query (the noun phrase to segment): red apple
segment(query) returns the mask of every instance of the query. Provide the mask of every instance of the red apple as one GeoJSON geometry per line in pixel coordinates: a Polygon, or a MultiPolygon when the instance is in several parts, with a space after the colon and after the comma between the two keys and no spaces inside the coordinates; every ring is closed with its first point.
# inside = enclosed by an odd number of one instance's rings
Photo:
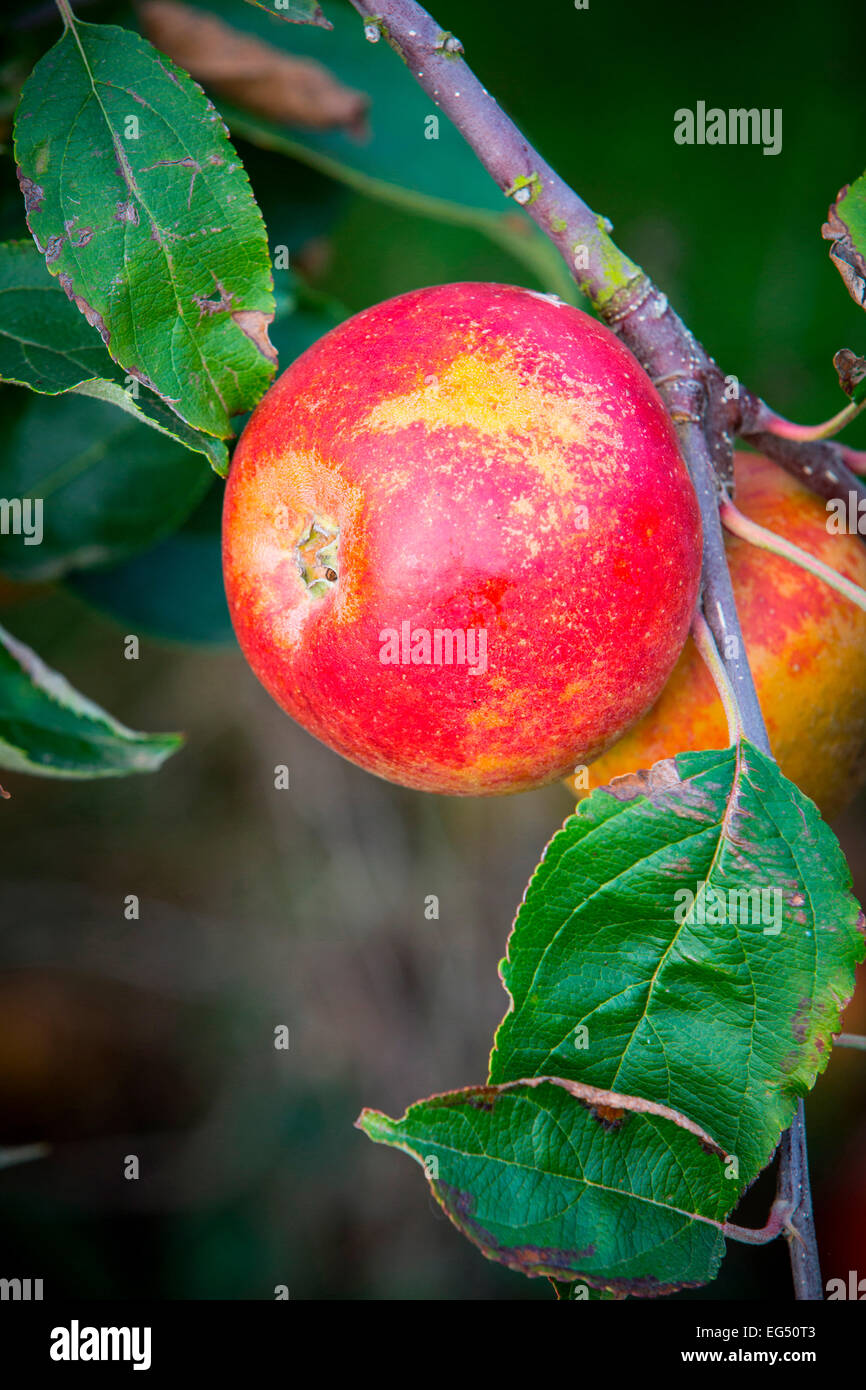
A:
{"type": "Polygon", "coordinates": [[[605,326],[553,297],[499,284],[463,283],[413,291],[366,310],[329,332],[291,365],[262,400],[238,443],[226,491],[223,530],[224,576],[234,628],[251,668],[283,709],[330,747],[379,776],[422,790],[454,794],[494,794],[540,786],[600,753],[654,702],[682,650],[697,597],[702,535],[696,498],[659,396],[634,358],[605,326]]]}

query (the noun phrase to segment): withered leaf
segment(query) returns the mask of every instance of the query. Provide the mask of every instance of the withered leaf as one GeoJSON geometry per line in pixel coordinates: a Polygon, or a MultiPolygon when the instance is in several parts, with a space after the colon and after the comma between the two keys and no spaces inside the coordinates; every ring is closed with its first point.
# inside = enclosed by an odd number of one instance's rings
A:
{"type": "Polygon", "coordinates": [[[833,362],[838,374],[840,384],[844,392],[851,398],[862,394],[862,390],[858,390],[866,380],[866,358],[860,357],[849,349],[841,349],[834,355],[833,362]]]}
{"type": "Polygon", "coordinates": [[[866,175],[852,185],[843,187],[828,212],[828,220],[822,227],[822,237],[831,243],[829,254],[831,260],[838,270],[852,298],[862,307],[866,307],[866,256],[864,256],[862,238],[858,233],[862,228],[864,199],[866,195],[866,175]]]}
{"type": "Polygon", "coordinates": [[[369,101],[364,93],[344,85],[316,60],[289,55],[261,40],[241,32],[216,17],[171,0],[148,0],[140,7],[144,28],[149,40],[204,85],[242,109],[275,122],[319,130],[343,129],[360,135],[369,101]]]}

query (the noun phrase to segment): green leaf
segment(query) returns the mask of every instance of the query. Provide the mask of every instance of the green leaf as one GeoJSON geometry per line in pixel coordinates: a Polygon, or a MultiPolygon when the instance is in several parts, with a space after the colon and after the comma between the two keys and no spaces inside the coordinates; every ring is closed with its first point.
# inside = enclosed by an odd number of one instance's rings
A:
{"type": "Polygon", "coordinates": [[[34,651],[0,628],[0,766],[14,771],[63,778],[92,778],[154,771],[181,746],[182,736],[175,734],[144,734],[128,729],[74,689],[61,675],[47,667],[34,651]]]}
{"type": "Polygon", "coordinates": [[[114,361],[162,398],[187,423],[221,439],[231,436],[230,417],[249,409],[267,388],[276,362],[266,332],[273,313],[272,281],[265,229],[242,166],[225,133],[220,117],[196,84],[141,37],[118,27],[69,23],[62,37],[37,65],[22,92],[15,123],[15,147],[30,229],[49,267],[103,339],[114,361]]]}
{"type": "Polygon", "coordinates": [[[226,477],[229,466],[229,452],[224,442],[186,424],[161,400],[144,387],[134,396],[131,390],[114,381],[98,378],[83,383],[75,388],[75,393],[109,403],[128,414],[135,420],[148,426],[182,445],[188,450],[203,455],[218,476],[226,477]]]}
{"type": "MultiPolygon", "coordinates": [[[[218,645],[233,644],[235,640],[224,592],[221,556],[221,518],[222,488],[215,483],[184,525],[165,540],[145,552],[110,568],[96,568],[68,576],[68,588],[84,601],[124,625],[157,638],[179,642],[218,645]]],[[[278,275],[277,311],[271,335],[284,367],[348,314],[347,310],[334,299],[311,289],[291,271],[278,275]]]]}
{"type": "Polygon", "coordinates": [[[0,243],[0,380],[50,395],[73,391],[107,401],[208,459],[214,471],[224,476],[228,466],[228,452],[223,442],[187,425],[160,399],[117,366],[55,278],[47,274],[44,259],[31,241],[0,243]]]}
{"type": "Polygon", "coordinates": [[[317,0],[247,0],[247,2],[289,23],[307,24],[329,29],[333,27],[324,14],[317,0]]]}
{"type": "Polygon", "coordinates": [[[567,1090],[553,1081],[472,1088],[419,1101],[399,1121],[365,1110],[356,1123],[373,1141],[402,1149],[424,1166],[434,1196],[454,1223],[488,1257],[526,1275],[581,1280],[586,1284],[641,1296],[659,1295],[713,1278],[725,1252],[721,1223],[737,1196],[737,1185],[725,1175],[725,1157],[671,1115],[641,1112],[628,1097],[567,1090]]]}
{"type": "Polygon", "coordinates": [[[842,1007],[853,992],[855,963],[863,957],[862,917],[849,891],[851,878],[836,839],[807,798],[758,750],[744,741],[732,749],[685,754],[594,792],[548,845],[516,918],[501,974],[513,1002],[497,1033],[489,1071],[492,1083],[550,1074],[651,1099],[691,1117],[738,1161],[740,1177],[749,1183],[767,1163],[798,1102],[826,1064],[842,1007]]]}
{"type": "Polygon", "coordinates": [[[0,243],[0,379],[29,387],[34,391],[52,394],[69,391],[82,382],[117,371],[106,352],[104,346],[69,300],[56,280],[46,272],[44,259],[32,242],[0,243]]]}
{"type": "Polygon", "coordinates": [[[296,158],[367,196],[437,219],[475,228],[507,250],[548,288],[571,302],[584,302],[557,252],[521,209],[505,197],[456,128],[423,90],[385,41],[372,46],[364,37],[364,25],[358,13],[343,3],[332,3],[333,33],[274,24],[257,8],[239,8],[234,0],[198,0],[197,7],[291,55],[313,59],[324,65],[343,85],[367,93],[370,102],[364,134],[338,128],[325,130],[279,124],[220,99],[219,108],[233,131],[251,142],[296,158]],[[431,118],[438,122],[435,138],[429,138],[431,118]]]}
{"type": "Polygon", "coordinates": [[[132,630],[157,638],[177,642],[222,645],[235,643],[222,577],[220,532],[221,486],[215,483],[201,504],[181,529],[153,548],[115,567],[85,571],[69,576],[65,586],[91,606],[132,630]]]}
{"type": "Polygon", "coordinates": [[[0,498],[30,501],[28,535],[9,528],[9,534],[0,534],[0,569],[17,580],[52,580],[71,570],[118,561],[148,547],[180,526],[203,496],[213,477],[200,458],[103,402],[72,394],[52,398],[33,396],[5,388],[6,426],[0,449],[0,498]]]}
{"type": "Polygon", "coordinates": [[[841,190],[829,211],[828,220],[822,228],[822,236],[832,243],[829,252],[830,258],[838,270],[852,298],[862,307],[866,308],[866,173],[841,190]]]}

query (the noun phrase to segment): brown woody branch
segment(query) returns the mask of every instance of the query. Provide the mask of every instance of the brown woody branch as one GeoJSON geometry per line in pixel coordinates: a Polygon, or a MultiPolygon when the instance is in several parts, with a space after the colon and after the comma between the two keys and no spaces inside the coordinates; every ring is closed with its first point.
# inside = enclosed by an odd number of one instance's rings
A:
{"type": "MultiPolygon", "coordinates": [[[[700,502],[704,536],[702,604],[735,696],[745,737],[768,753],[768,740],[749,665],[733,595],[718,508],[722,488],[731,481],[734,440],[739,435],[759,447],[824,497],[845,496],[852,487],[866,497],[866,488],[844,465],[838,445],[784,440],[763,431],[762,402],[731,383],[675,312],[663,292],[611,241],[611,224],[595,213],[537,153],[464,62],[462,45],[413,0],[352,0],[370,40],[385,39],[404,61],[415,79],[460,131],[505,196],[522,206],[562,255],[575,281],[600,315],[633,352],[659,390],[674,423],[700,502]]],[[[811,1210],[802,1104],[791,1129],[781,1139],[776,1207],[790,1213],[792,1275],[798,1299],[821,1299],[821,1278],[811,1210]]]]}

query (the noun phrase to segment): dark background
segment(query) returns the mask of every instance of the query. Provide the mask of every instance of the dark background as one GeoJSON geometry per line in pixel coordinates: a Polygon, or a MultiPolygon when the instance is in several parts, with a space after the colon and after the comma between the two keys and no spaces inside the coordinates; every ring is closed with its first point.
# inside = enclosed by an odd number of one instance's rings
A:
{"type": "MultiPolygon", "coordinates": [[[[432,798],[374,780],[316,743],[269,702],[231,642],[183,644],[148,635],[147,606],[159,598],[182,629],[187,604],[199,603],[214,637],[225,628],[212,542],[219,482],[178,548],[170,543],[107,581],[111,594],[132,593],[144,617],[117,625],[91,604],[110,601],[102,575],[71,588],[2,589],[2,623],[132,728],[185,730],[187,747],[154,776],[78,784],[8,775],[0,841],[0,1145],[46,1141],[49,1155],[0,1177],[0,1275],[44,1278],[46,1296],[268,1299],[284,1283],[294,1298],[549,1299],[545,1281],[527,1281],[487,1263],[447,1222],[406,1157],[373,1146],[351,1126],[363,1104],[397,1115],[418,1096],[484,1079],[492,1033],[506,1006],[496,969],[515,907],[545,842],[571,808],[562,787],[497,801],[432,798]],[[123,660],[125,632],[143,633],[140,661],[123,660]],[[291,768],[290,791],[273,789],[276,763],[291,768]],[[273,1050],[275,1025],[289,1025],[290,1051],[273,1050]],[[424,897],[439,895],[440,920],[424,920],[424,897]],[[124,1158],[139,1155],[141,1179],[124,1180],[124,1158]],[[140,896],[140,920],[123,918],[126,895],[140,896]]],[[[462,38],[470,64],[551,163],[597,209],[613,219],[617,241],[656,278],[712,353],[778,408],[806,421],[832,415],[842,403],[830,359],[841,345],[863,351],[863,321],[830,263],[819,231],[831,199],[864,167],[862,55],[841,11],[811,4],[654,5],[596,0],[582,13],[567,0],[474,0],[470,5],[435,1],[435,17],[462,38]],[[673,111],[702,99],[709,105],[783,108],[783,153],[766,158],[759,148],[682,148],[673,143],[673,111]]],[[[539,283],[481,234],[384,205],[238,140],[275,243],[290,241],[309,282],[354,310],[412,287],[463,278],[539,283]]],[[[837,1050],[807,1107],[824,1279],[866,1269],[866,1060],[837,1050]]],[[[732,1247],[720,1279],[697,1297],[790,1298],[785,1249],[732,1247]]],[[[866,896],[866,802],[861,795],[838,825],[861,898],[866,896]]],[[[773,1188],[765,1175],[739,1212],[743,1224],[763,1224],[773,1188]]],[[[5,201],[3,235],[24,235],[17,204],[5,201]]],[[[866,1031],[863,991],[845,1021],[849,1031],[866,1031]]],[[[56,37],[50,24],[29,31],[36,55],[56,37]]]]}

